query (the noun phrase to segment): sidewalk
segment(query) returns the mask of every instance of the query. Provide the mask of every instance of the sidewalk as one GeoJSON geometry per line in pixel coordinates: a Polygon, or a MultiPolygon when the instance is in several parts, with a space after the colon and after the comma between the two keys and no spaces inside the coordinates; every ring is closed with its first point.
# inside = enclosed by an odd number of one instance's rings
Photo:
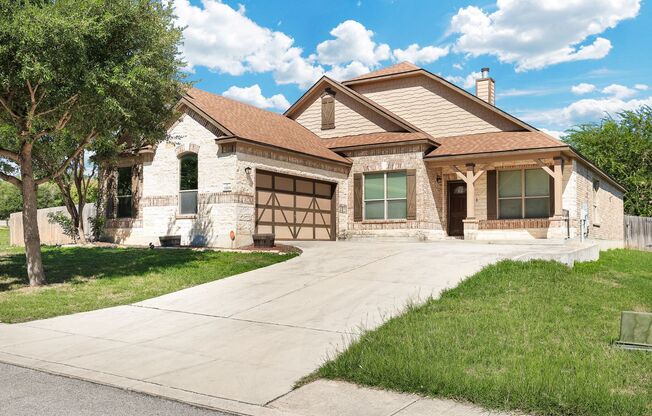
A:
{"type": "Polygon", "coordinates": [[[448,400],[426,398],[416,395],[367,388],[344,382],[325,380],[318,380],[295,390],[267,405],[267,406],[286,412],[308,416],[456,416],[511,416],[515,413],[489,411],[485,409],[469,404],[448,400]]]}

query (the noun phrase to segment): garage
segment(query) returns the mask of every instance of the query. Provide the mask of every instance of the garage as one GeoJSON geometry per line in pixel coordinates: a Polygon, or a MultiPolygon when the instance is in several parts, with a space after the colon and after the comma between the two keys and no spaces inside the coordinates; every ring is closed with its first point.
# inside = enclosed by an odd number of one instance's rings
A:
{"type": "Polygon", "coordinates": [[[256,170],[256,233],[274,233],[277,240],[335,240],[335,183],[265,171],[256,170]]]}

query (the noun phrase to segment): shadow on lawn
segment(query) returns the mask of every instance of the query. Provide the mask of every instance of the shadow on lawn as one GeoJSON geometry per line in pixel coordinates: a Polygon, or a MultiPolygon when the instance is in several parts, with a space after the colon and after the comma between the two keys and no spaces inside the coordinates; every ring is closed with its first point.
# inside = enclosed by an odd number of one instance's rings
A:
{"type": "MultiPolygon", "coordinates": [[[[127,249],[74,247],[70,248],[43,248],[43,261],[47,280],[49,284],[70,282],[80,279],[102,279],[132,275],[141,275],[163,269],[181,265],[204,258],[206,253],[189,250],[155,250],[128,248],[127,249]]],[[[0,293],[9,290],[28,284],[25,259],[25,255],[22,253],[0,256],[0,293]]]]}

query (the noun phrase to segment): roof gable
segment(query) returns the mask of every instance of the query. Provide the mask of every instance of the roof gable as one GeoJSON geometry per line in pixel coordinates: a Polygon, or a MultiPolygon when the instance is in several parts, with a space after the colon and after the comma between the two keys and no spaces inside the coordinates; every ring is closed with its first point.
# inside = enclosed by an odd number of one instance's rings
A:
{"type": "Polygon", "coordinates": [[[309,105],[315,101],[323,92],[325,88],[331,88],[336,94],[340,93],[360,104],[404,131],[413,132],[418,132],[420,129],[383,107],[359,93],[325,76],[318,81],[285,112],[286,116],[292,119],[296,119],[305,109],[309,105]]]}
{"type": "Polygon", "coordinates": [[[407,61],[404,61],[397,64],[364,74],[359,76],[343,82],[345,84],[352,81],[365,80],[384,76],[400,74],[420,70],[421,68],[407,61]]]}

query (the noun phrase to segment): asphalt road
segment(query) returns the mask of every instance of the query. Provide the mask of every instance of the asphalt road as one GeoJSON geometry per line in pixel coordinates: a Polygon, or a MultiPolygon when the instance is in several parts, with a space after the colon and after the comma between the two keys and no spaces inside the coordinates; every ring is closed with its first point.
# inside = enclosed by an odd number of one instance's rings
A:
{"type": "Polygon", "coordinates": [[[229,416],[230,414],[195,407],[172,401],[78,380],[49,374],[24,368],[0,363],[0,415],[5,416],[107,416],[151,416],[229,416]]]}

